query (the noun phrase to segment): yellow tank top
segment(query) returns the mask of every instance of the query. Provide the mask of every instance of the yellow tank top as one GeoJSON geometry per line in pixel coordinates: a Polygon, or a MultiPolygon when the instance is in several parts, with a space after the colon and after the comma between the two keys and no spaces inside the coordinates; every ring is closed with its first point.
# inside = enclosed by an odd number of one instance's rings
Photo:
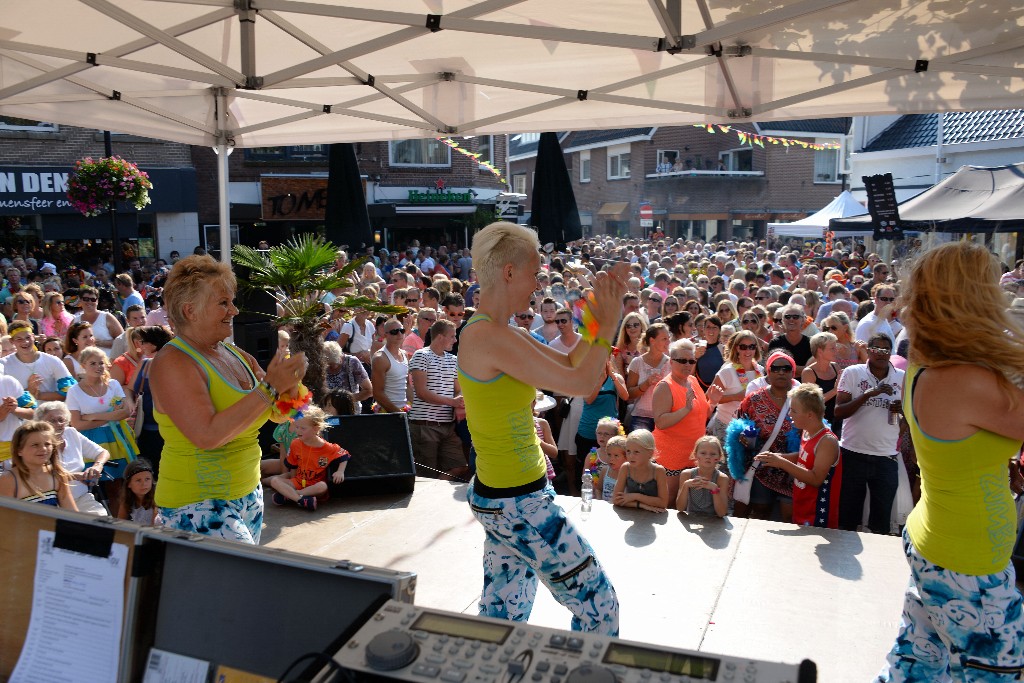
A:
{"type": "Polygon", "coordinates": [[[911,366],[906,374],[904,410],[909,424],[921,472],[922,492],[920,501],[909,516],[906,527],[908,534],[921,555],[930,562],[944,568],[969,575],[987,575],[1003,571],[1009,562],[1016,533],[1016,514],[1008,484],[1007,462],[1020,450],[1021,443],[983,429],[962,440],[941,440],[926,435],[921,429],[913,412],[914,383],[922,370],[911,366]]]}
{"type": "MultiPolygon", "coordinates": [[[[156,504],[163,507],[176,508],[206,500],[233,500],[251,494],[260,483],[259,465],[262,453],[258,441],[259,428],[269,417],[269,407],[247,429],[232,441],[216,449],[202,450],[194,446],[181,432],[166,414],[154,409],[154,417],[165,443],[161,456],[159,484],[156,488],[156,504]]],[[[239,389],[232,385],[196,350],[178,337],[167,343],[189,356],[205,370],[211,400],[217,412],[223,411],[246,396],[250,391],[239,389]]],[[[225,344],[226,348],[238,358],[246,368],[255,386],[255,377],[244,358],[229,344],[225,344]]]]}
{"type": "MultiPolygon", "coordinates": [[[[537,480],[546,475],[546,465],[534,425],[531,405],[537,395],[534,388],[503,373],[490,380],[482,380],[469,376],[460,367],[458,373],[465,404],[467,421],[476,453],[476,477],[481,483],[493,488],[507,488],[520,486],[537,480]]],[[[484,315],[472,317],[467,326],[490,318],[484,315]]]]}

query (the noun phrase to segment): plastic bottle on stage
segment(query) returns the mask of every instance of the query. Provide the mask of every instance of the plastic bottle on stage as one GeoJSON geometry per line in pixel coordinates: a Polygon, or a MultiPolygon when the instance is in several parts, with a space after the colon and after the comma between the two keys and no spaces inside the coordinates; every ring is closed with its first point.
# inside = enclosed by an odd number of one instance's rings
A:
{"type": "Polygon", "coordinates": [[[593,476],[590,470],[585,469],[581,479],[581,498],[582,502],[581,511],[585,519],[591,510],[594,490],[593,476]]]}

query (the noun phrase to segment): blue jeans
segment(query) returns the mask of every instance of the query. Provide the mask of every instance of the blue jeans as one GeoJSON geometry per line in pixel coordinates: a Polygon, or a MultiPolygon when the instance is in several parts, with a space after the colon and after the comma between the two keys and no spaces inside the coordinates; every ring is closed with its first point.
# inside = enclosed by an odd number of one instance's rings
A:
{"type": "Polygon", "coordinates": [[[863,518],[865,496],[870,495],[868,526],[873,533],[882,534],[890,534],[892,507],[898,487],[898,464],[895,456],[879,456],[860,453],[842,448],[843,473],[839,507],[839,529],[856,531],[863,518]]]}
{"type": "Polygon", "coordinates": [[[588,543],[574,527],[554,500],[554,490],[549,483],[544,489],[512,498],[487,498],[476,494],[472,485],[467,496],[473,513],[486,532],[483,558],[484,580],[479,613],[483,616],[527,622],[533,607],[539,578],[548,588],[557,601],[572,612],[571,630],[593,632],[618,636],[619,606],[615,591],[588,543]]]}
{"type": "Polygon", "coordinates": [[[1015,574],[1012,564],[998,574],[976,576],[951,571],[930,563],[918,553],[905,531],[902,543],[911,569],[911,579],[905,595],[904,610],[896,640],[887,657],[887,664],[876,679],[877,683],[905,682],[944,683],[951,681],[974,683],[1007,683],[1024,678],[1024,600],[1015,586],[1015,574]]]}

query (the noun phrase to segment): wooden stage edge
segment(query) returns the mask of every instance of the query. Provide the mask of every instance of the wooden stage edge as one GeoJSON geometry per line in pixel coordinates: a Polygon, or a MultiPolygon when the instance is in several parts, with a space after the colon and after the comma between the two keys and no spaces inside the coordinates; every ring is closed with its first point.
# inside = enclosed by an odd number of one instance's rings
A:
{"type": "MultiPolygon", "coordinates": [[[[582,519],[578,498],[558,497],[558,501],[587,537],[615,586],[620,602],[620,636],[624,639],[708,652],[796,663],[807,657],[817,663],[820,682],[867,682],[879,671],[896,633],[909,572],[899,538],[802,527],[769,521],[692,517],[674,512],[659,514],[617,508],[597,500],[587,519],[582,519]]],[[[268,502],[262,546],[417,573],[416,604],[475,615],[482,581],[481,559],[483,532],[466,505],[466,485],[419,478],[413,494],[335,499],[311,513],[293,506],[277,507],[268,502]]],[[[530,623],[568,629],[570,614],[541,586],[530,623]]]]}

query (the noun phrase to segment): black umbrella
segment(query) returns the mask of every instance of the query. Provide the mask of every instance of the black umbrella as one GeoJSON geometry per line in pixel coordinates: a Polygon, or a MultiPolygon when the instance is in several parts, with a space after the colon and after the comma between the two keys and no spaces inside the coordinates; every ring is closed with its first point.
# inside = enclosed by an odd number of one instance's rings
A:
{"type": "Polygon", "coordinates": [[[353,144],[345,143],[329,145],[329,170],[325,219],[326,239],[337,245],[349,245],[352,250],[358,250],[361,245],[369,245],[373,243],[373,232],[369,221],[364,192],[353,144]]]}
{"type": "Polygon", "coordinates": [[[582,228],[570,178],[556,134],[548,131],[540,136],[536,161],[533,190],[531,224],[537,228],[539,239],[542,244],[550,242],[561,248],[568,242],[582,239],[582,228]]]}

